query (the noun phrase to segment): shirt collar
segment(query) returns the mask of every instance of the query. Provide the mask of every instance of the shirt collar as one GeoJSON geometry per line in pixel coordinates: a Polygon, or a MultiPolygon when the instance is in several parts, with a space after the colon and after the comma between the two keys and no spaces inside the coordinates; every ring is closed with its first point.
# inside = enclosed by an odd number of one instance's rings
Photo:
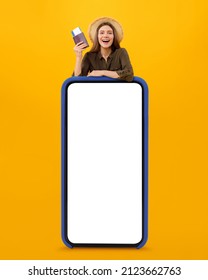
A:
{"type": "MultiPolygon", "coordinates": [[[[102,56],[101,52],[99,50],[98,55],[99,60],[100,59],[104,59],[102,56]]],[[[114,52],[111,52],[111,53],[108,57],[109,60],[112,56],[114,52]]]]}

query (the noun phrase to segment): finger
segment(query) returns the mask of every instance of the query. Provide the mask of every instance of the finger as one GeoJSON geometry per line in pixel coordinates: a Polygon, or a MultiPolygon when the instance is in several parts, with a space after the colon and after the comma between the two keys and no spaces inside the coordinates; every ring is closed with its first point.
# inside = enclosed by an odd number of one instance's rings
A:
{"type": "Polygon", "coordinates": [[[77,47],[84,48],[88,46],[86,45],[88,44],[84,43],[81,45],[77,47]]]}
{"type": "Polygon", "coordinates": [[[81,41],[77,43],[76,46],[78,46],[84,43],[85,42],[81,41]]]}
{"type": "Polygon", "coordinates": [[[79,46],[79,49],[84,50],[82,49],[86,48],[87,45],[86,44],[84,45],[79,46]]]}
{"type": "Polygon", "coordinates": [[[74,49],[80,51],[81,51],[88,46],[85,44],[81,44],[83,45],[75,46],[74,49]]]}

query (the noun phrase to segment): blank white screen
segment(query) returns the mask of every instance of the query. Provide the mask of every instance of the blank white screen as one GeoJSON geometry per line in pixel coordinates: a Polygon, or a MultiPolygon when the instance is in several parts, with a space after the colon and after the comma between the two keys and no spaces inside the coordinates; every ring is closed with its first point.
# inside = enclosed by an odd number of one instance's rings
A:
{"type": "Polygon", "coordinates": [[[142,240],[142,89],[140,85],[136,83],[73,83],[68,88],[68,111],[67,120],[68,138],[67,143],[68,147],[67,154],[68,165],[67,170],[68,177],[67,182],[68,190],[67,194],[68,204],[67,230],[69,240],[74,243],[111,244],[135,244],[142,240]]]}

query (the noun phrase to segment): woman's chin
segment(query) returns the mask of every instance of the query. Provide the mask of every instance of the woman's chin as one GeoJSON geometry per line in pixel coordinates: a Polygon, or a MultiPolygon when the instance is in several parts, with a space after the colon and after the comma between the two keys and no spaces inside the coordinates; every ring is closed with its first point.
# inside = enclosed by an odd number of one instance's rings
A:
{"type": "Polygon", "coordinates": [[[101,44],[101,47],[105,49],[111,48],[112,44],[101,44]]]}

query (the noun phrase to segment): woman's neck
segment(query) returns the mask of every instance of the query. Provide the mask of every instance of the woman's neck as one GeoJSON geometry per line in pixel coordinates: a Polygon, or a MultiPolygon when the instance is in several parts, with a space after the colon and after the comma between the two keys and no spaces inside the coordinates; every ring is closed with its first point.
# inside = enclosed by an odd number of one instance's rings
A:
{"type": "Polygon", "coordinates": [[[101,46],[100,52],[101,50],[101,55],[106,59],[111,53],[112,52],[111,48],[102,48],[101,46]]]}

